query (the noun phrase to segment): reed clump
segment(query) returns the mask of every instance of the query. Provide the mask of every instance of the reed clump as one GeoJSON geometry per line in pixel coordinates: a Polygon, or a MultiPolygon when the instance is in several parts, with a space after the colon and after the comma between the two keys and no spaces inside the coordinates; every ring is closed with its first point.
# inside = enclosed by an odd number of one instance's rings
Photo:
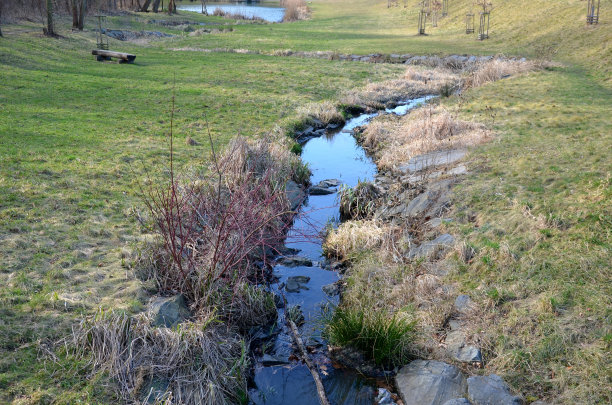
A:
{"type": "Polygon", "coordinates": [[[323,247],[325,254],[329,257],[333,257],[344,260],[350,259],[354,254],[368,250],[377,248],[382,245],[386,230],[383,226],[376,221],[372,220],[361,220],[357,221],[350,221],[342,223],[338,228],[333,230],[328,234],[323,247]]]}
{"type": "Polygon", "coordinates": [[[464,81],[464,88],[478,87],[487,83],[495,81],[511,76],[541,69],[546,67],[548,63],[528,60],[517,60],[501,58],[494,58],[486,62],[475,65],[467,70],[467,76],[464,81]]]}
{"type": "Polygon", "coordinates": [[[281,0],[280,5],[285,8],[283,19],[284,22],[288,22],[308,19],[310,16],[310,10],[307,5],[305,0],[281,0]]]}

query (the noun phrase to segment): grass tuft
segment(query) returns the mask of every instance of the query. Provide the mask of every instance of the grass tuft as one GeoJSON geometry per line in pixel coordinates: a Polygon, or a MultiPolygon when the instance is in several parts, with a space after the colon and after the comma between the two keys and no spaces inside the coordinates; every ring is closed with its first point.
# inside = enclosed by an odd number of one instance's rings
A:
{"type": "Polygon", "coordinates": [[[101,311],[86,320],[74,331],[73,342],[76,356],[88,360],[95,374],[106,374],[117,382],[115,387],[119,396],[126,402],[136,402],[154,400],[186,404],[229,404],[238,402],[246,389],[246,368],[248,364],[244,343],[237,334],[230,332],[226,327],[218,327],[213,316],[201,317],[199,323],[184,323],[177,329],[151,327],[151,320],[144,314],[131,317],[123,313],[101,311]],[[157,386],[162,388],[151,389],[157,386]]]}
{"type": "Polygon", "coordinates": [[[352,347],[364,353],[368,359],[372,359],[379,365],[386,367],[400,366],[406,363],[410,358],[411,344],[414,338],[415,328],[415,322],[408,320],[384,310],[367,311],[360,309],[345,307],[338,307],[326,327],[326,332],[331,344],[352,347]]]}

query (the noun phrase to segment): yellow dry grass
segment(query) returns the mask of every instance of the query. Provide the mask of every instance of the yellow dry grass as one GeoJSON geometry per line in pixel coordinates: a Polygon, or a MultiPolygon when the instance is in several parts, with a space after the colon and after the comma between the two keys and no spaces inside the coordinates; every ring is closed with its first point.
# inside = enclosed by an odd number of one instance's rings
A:
{"type": "Polygon", "coordinates": [[[484,142],[491,138],[491,134],[483,124],[468,121],[460,120],[450,111],[444,108],[429,105],[397,120],[382,119],[373,121],[362,134],[362,141],[364,146],[375,153],[379,167],[386,169],[391,169],[415,156],[437,150],[443,150],[476,145],[484,142]]]}
{"type": "Polygon", "coordinates": [[[381,246],[385,235],[388,231],[385,227],[373,220],[364,220],[360,221],[351,221],[343,223],[336,229],[331,231],[327,237],[324,246],[326,253],[341,259],[349,259],[351,252],[358,252],[375,248],[381,246]]]}
{"type": "Polygon", "coordinates": [[[496,81],[506,77],[512,76],[540,69],[549,65],[549,63],[543,62],[539,62],[528,60],[511,60],[500,58],[495,58],[478,66],[473,72],[469,74],[465,81],[464,85],[466,88],[482,86],[487,83],[496,81]]]}

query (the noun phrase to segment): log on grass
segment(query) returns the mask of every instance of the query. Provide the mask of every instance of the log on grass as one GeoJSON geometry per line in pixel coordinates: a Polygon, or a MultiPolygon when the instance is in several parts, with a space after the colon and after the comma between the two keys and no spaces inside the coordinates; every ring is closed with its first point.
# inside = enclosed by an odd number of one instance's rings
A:
{"type": "Polygon", "coordinates": [[[135,60],[136,56],[131,54],[125,53],[106,50],[92,50],[92,55],[104,57],[109,58],[115,58],[119,59],[128,63],[132,63],[135,60]]]}

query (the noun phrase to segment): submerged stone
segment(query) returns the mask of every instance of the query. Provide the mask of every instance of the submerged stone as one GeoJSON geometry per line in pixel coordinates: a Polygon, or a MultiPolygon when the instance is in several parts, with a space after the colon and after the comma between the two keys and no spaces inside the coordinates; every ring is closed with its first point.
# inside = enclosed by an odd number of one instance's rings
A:
{"type": "Polygon", "coordinates": [[[331,188],[327,187],[323,187],[316,185],[315,186],[311,186],[308,190],[309,195],[325,195],[332,194],[336,192],[336,189],[331,188]]]}
{"type": "Polygon", "coordinates": [[[299,256],[285,256],[279,260],[279,264],[283,265],[287,267],[296,267],[300,266],[307,267],[312,267],[313,265],[313,261],[305,257],[299,256]]]}

